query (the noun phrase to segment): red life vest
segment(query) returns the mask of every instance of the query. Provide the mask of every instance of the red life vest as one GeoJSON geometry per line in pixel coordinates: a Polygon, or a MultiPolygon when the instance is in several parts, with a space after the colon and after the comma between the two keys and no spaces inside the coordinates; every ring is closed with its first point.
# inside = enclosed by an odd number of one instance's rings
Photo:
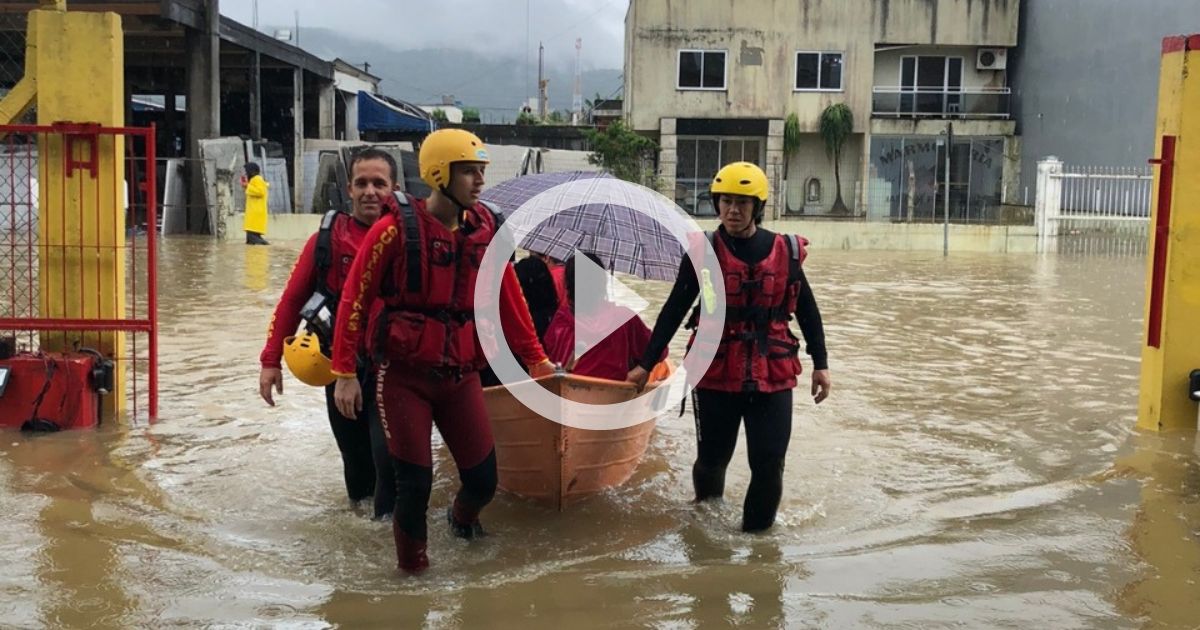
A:
{"type": "Polygon", "coordinates": [[[373,319],[374,331],[370,332],[373,355],[381,359],[401,362],[407,365],[464,372],[480,369],[487,363],[477,340],[474,316],[474,299],[476,279],[486,250],[501,222],[488,207],[478,204],[464,212],[459,229],[452,232],[426,211],[423,200],[407,199],[398,194],[397,199],[400,203],[399,221],[402,227],[401,253],[385,272],[380,297],[384,304],[383,312],[373,319]]]}
{"type": "MultiPolygon", "coordinates": [[[[714,232],[711,239],[724,278],[726,306],[725,326],[713,362],[697,385],[701,388],[731,392],[775,392],[794,388],[802,369],[798,358],[799,341],[787,324],[796,310],[800,286],[799,271],[806,254],[806,240],[799,236],[778,234],[769,256],[752,266],[738,259],[718,235],[714,232]]],[[[696,339],[694,332],[689,347],[696,339]]]]}

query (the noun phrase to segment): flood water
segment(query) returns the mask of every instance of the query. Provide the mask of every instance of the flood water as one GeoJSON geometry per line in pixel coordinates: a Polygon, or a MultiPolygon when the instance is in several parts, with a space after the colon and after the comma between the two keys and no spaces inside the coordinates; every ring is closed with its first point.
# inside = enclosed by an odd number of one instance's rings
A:
{"type": "MultiPolygon", "coordinates": [[[[346,505],[339,459],[319,393],[288,377],[280,405],[269,409],[257,396],[257,360],[269,316],[301,243],[254,248],[204,239],[172,239],[162,244],[160,286],[162,387],[160,421],[51,435],[0,434],[0,627],[107,628],[182,626],[465,628],[810,628],[1190,628],[1200,625],[1200,462],[1193,434],[1163,437],[1134,432],[1145,263],[1135,258],[812,251],[806,266],[826,322],[834,391],[819,408],[798,388],[781,517],[771,533],[752,537],[737,531],[748,472],[741,445],[729,471],[725,505],[691,506],[690,467],[695,450],[691,415],[662,418],[644,463],[628,486],[559,513],[502,494],[483,514],[490,537],[470,543],[451,538],[440,518],[456,485],[446,451],[437,447],[429,542],[432,570],[418,579],[397,576],[390,526],[346,505]]],[[[661,302],[669,287],[647,285],[643,295],[661,302]]]]}

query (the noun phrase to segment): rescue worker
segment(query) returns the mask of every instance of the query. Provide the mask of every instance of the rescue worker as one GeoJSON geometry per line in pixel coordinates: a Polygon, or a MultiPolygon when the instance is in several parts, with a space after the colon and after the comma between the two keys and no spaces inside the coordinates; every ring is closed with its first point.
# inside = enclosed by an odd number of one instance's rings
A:
{"type": "MultiPolygon", "coordinates": [[[[725,281],[726,321],[715,359],[696,386],[693,396],[698,454],[692,470],[696,502],[723,497],[726,469],[733,455],[740,425],[744,420],[751,479],[743,507],[742,531],[760,532],[773,526],[781,497],[785,458],[792,426],[792,391],[802,370],[798,356],[799,343],[787,324],[795,315],[814,365],[810,390],[816,404],[827,398],[831,387],[822,323],[816,301],[801,267],[807,241],[799,236],[776,234],[760,227],[768,194],[768,180],[761,168],[748,162],[735,162],[722,167],[709,188],[719,212],[720,229],[705,236],[711,239],[725,281]]],[[[644,388],[648,374],[683,321],[690,306],[703,289],[689,259],[685,259],[672,290],[656,322],[647,349],[626,380],[644,388]]],[[[699,310],[694,310],[688,326],[697,325],[699,310]]]]}
{"type": "Polygon", "coordinates": [[[246,245],[268,245],[267,241],[263,238],[267,230],[268,216],[268,208],[267,197],[270,184],[262,177],[259,165],[253,162],[247,162],[244,166],[244,174],[242,181],[245,193],[245,210],[243,226],[246,236],[246,245]]]}
{"type": "MultiPolygon", "coordinates": [[[[485,146],[475,135],[461,129],[443,129],[427,135],[419,150],[419,174],[432,191],[427,201],[397,195],[388,201],[392,208],[367,234],[362,251],[348,274],[336,324],[332,370],[339,377],[334,398],[342,414],[352,417],[364,408],[364,395],[354,375],[354,351],[364,334],[377,362],[376,399],[397,479],[397,501],[392,523],[399,569],[412,575],[428,568],[426,518],[432,483],[431,429],[436,424],[457,465],[461,486],[446,516],[452,533],[467,540],[483,534],[478,514],[492,500],[497,484],[495,448],[478,371],[486,363],[475,331],[474,296],[479,264],[499,225],[497,216],[479,200],[489,159],[485,146]]],[[[499,294],[500,325],[508,345],[535,377],[554,372],[537,338],[513,268],[506,264],[499,294]]]]}
{"type": "MultiPolygon", "coordinates": [[[[372,404],[366,406],[367,412],[357,420],[339,413],[333,397],[335,380],[328,357],[332,347],[332,327],[345,278],[369,228],[391,207],[384,202],[392,198],[398,171],[394,158],[385,151],[369,148],[358,152],[351,158],[349,190],[352,213],[332,211],[323,217],[321,229],[308,240],[301,253],[273,316],[266,343],[260,356],[260,396],[274,407],[272,392],[282,393],[281,355],[286,358],[291,371],[306,384],[324,387],[329,421],[342,458],[345,483],[349,499],[355,503],[374,495],[374,516],[378,519],[390,517],[395,503],[395,484],[383,432],[372,404]],[[292,337],[302,319],[308,320],[308,333],[292,337]]],[[[374,395],[374,375],[364,354],[356,360],[352,357],[349,371],[362,381],[369,397],[374,395]]]]}

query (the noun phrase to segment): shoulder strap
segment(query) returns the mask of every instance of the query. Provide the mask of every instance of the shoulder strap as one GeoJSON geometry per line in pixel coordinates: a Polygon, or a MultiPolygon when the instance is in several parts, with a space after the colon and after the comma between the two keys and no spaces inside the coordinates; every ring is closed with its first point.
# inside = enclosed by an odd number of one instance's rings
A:
{"type": "Polygon", "coordinates": [[[794,282],[799,280],[802,260],[803,246],[800,241],[800,237],[796,235],[781,235],[785,240],[789,253],[789,282],[794,282]]]}
{"type": "MultiPolygon", "coordinates": [[[[494,228],[493,238],[500,235],[505,221],[505,217],[500,207],[493,203],[488,201],[480,200],[480,204],[488,210],[492,216],[494,228]]],[[[514,244],[513,253],[510,257],[509,262],[515,262],[516,258],[516,248],[514,244]]]]}
{"type": "Polygon", "coordinates": [[[481,200],[479,203],[491,212],[497,233],[504,223],[505,219],[504,215],[499,207],[491,202],[487,201],[481,200]]]}
{"type": "Polygon", "coordinates": [[[406,193],[398,191],[394,195],[400,208],[404,234],[406,258],[406,293],[421,293],[422,273],[420,247],[421,246],[418,220],[414,207],[406,193]]]}
{"type": "Polygon", "coordinates": [[[323,216],[318,233],[315,249],[315,264],[318,271],[322,273],[321,281],[325,280],[322,275],[331,268],[333,259],[332,244],[332,229],[338,217],[342,213],[338,210],[330,210],[323,216]]]}

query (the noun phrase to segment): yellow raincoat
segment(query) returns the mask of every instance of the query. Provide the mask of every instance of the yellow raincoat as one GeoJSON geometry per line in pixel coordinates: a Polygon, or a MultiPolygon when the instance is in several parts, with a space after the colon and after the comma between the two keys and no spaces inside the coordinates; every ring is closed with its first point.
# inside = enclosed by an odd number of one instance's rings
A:
{"type": "Polygon", "coordinates": [[[267,198],[269,185],[261,175],[256,175],[248,181],[245,190],[246,203],[243,229],[247,232],[253,232],[265,235],[267,230],[267,219],[268,215],[267,204],[267,198]]]}

